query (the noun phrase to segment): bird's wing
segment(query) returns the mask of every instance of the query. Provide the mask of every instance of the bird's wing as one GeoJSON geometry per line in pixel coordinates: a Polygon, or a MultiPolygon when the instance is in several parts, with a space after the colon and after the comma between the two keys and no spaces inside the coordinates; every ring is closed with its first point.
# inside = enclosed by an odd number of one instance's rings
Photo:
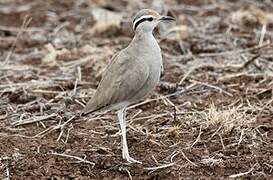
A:
{"type": "Polygon", "coordinates": [[[135,57],[131,55],[125,55],[127,54],[122,52],[115,57],[106,69],[102,79],[94,95],[91,100],[90,99],[83,111],[83,114],[87,114],[116,104],[124,102],[132,97],[140,90],[147,80],[149,75],[149,67],[146,62],[139,58],[135,57]]]}

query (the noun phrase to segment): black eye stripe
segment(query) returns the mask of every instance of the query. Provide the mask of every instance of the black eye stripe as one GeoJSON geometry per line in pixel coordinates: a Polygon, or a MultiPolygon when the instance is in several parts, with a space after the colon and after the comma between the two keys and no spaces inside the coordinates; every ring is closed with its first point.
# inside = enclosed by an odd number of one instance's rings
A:
{"type": "Polygon", "coordinates": [[[154,18],[152,17],[148,17],[150,18],[143,18],[136,22],[134,28],[135,31],[137,27],[137,26],[143,22],[146,21],[151,21],[149,22],[153,21],[154,18]]]}

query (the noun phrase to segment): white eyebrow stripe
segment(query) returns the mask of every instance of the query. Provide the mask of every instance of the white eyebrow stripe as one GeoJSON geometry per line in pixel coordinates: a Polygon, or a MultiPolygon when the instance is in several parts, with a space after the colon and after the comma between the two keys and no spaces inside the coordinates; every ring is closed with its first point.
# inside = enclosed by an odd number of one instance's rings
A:
{"type": "Polygon", "coordinates": [[[142,16],[135,20],[133,24],[133,28],[135,29],[135,27],[136,23],[142,19],[148,18],[152,18],[150,17],[155,18],[153,15],[145,15],[143,16],[142,16]]]}

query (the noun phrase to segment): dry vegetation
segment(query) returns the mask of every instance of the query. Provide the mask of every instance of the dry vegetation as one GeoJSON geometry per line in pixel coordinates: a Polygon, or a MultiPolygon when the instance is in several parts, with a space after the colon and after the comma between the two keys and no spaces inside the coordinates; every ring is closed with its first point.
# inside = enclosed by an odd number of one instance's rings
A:
{"type": "Polygon", "coordinates": [[[210,178],[247,178],[268,179],[273,178],[273,78],[273,0],[196,0],[144,1],[106,0],[59,0],[1,0],[0,5],[0,162],[0,179],[35,179],[49,177],[53,179],[189,179],[210,178]],[[144,162],[144,165],[128,164],[121,158],[120,134],[115,112],[84,118],[78,115],[85,103],[92,95],[111,56],[128,44],[133,35],[129,18],[140,9],[149,7],[176,17],[177,23],[160,27],[155,33],[160,43],[164,60],[164,71],[160,84],[147,100],[135,106],[128,111],[128,140],[131,156],[144,162]]]}

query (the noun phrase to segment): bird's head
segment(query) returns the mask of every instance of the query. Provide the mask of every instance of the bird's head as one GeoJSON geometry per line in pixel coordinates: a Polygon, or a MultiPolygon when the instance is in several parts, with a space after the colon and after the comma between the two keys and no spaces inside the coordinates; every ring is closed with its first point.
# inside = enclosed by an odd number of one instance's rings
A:
{"type": "Polygon", "coordinates": [[[155,11],[151,9],[142,9],[134,16],[133,21],[133,27],[134,31],[138,31],[141,30],[146,32],[153,31],[153,30],[160,22],[173,21],[175,20],[175,18],[168,16],[162,16],[158,13],[155,11]]]}

